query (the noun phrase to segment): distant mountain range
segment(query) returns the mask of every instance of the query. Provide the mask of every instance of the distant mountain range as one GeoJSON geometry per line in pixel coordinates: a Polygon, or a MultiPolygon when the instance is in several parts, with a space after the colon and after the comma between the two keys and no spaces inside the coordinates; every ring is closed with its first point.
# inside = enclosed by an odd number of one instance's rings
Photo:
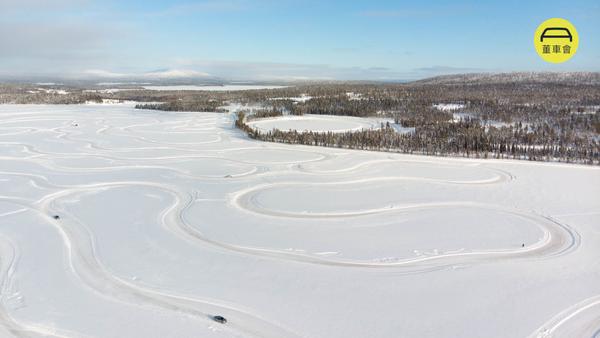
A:
{"type": "MultiPolygon", "coordinates": [[[[88,70],[82,76],[66,75],[62,77],[52,76],[6,77],[0,77],[0,83],[49,83],[90,87],[103,86],[115,86],[124,87],[146,85],[215,85],[237,84],[241,83],[227,79],[216,77],[206,73],[192,70],[166,69],[160,69],[143,73],[117,73],[100,70],[88,70]]],[[[445,75],[412,81],[387,81],[383,83],[409,83],[417,85],[496,84],[523,83],[551,83],[574,84],[600,85],[600,72],[511,72],[507,73],[476,73],[445,75]]],[[[313,83],[381,83],[377,81],[341,81],[330,80],[326,81],[244,81],[243,84],[281,84],[285,82],[286,85],[313,83]]]]}
{"type": "Polygon", "coordinates": [[[415,84],[433,84],[437,85],[450,84],[500,84],[505,83],[507,84],[516,82],[523,83],[552,83],[575,84],[579,84],[600,85],[600,72],[512,72],[510,73],[481,73],[459,74],[438,76],[411,82],[415,84]]]}

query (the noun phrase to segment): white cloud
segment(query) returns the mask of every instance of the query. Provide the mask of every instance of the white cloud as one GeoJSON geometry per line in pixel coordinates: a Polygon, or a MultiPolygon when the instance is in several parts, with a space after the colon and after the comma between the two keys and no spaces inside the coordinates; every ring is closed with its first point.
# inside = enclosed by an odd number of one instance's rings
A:
{"type": "Polygon", "coordinates": [[[485,70],[480,68],[463,67],[441,66],[437,65],[435,66],[427,67],[423,67],[414,69],[415,72],[421,72],[427,74],[432,74],[436,75],[445,74],[468,73],[473,72],[480,72],[485,70]]]}
{"type": "Polygon", "coordinates": [[[156,71],[137,73],[123,73],[97,69],[90,69],[82,72],[82,77],[120,79],[130,78],[149,79],[168,79],[191,78],[202,78],[209,77],[210,74],[203,72],[193,70],[177,69],[173,69],[156,71]]]}
{"type": "Polygon", "coordinates": [[[82,71],[82,75],[85,77],[89,77],[108,78],[123,78],[128,76],[128,74],[122,73],[118,73],[105,70],[97,69],[90,69],[82,71]]]}
{"type": "Polygon", "coordinates": [[[0,58],[39,58],[66,57],[70,54],[80,57],[82,53],[92,52],[108,43],[112,35],[110,30],[78,22],[0,22],[0,58]]]}
{"type": "Polygon", "coordinates": [[[213,61],[201,60],[177,59],[174,64],[175,68],[181,67],[189,69],[194,69],[207,72],[215,76],[227,79],[244,80],[283,80],[287,81],[300,80],[330,80],[334,79],[343,80],[370,80],[394,78],[396,76],[401,74],[391,69],[383,67],[371,67],[367,68],[359,67],[337,67],[325,64],[307,64],[263,62],[224,61],[214,60],[213,61]]]}
{"type": "Polygon", "coordinates": [[[122,72],[103,69],[89,69],[79,72],[71,72],[67,74],[69,78],[118,79],[159,80],[174,79],[199,79],[218,78],[226,80],[259,81],[303,81],[356,80],[377,80],[384,81],[418,79],[438,75],[486,71],[482,69],[439,66],[418,68],[407,71],[400,71],[385,67],[339,67],[323,64],[307,64],[225,61],[212,61],[184,60],[180,59],[173,63],[172,68],[150,71],[130,71],[122,72]]]}
{"type": "Polygon", "coordinates": [[[209,77],[210,75],[209,73],[192,70],[186,70],[174,69],[172,70],[168,70],[149,72],[143,74],[144,77],[153,78],[176,78],[209,77]]]}

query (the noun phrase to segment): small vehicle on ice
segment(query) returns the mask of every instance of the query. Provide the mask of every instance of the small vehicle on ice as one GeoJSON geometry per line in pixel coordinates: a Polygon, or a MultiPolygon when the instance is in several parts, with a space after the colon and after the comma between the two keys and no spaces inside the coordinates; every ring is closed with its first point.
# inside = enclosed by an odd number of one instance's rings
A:
{"type": "Polygon", "coordinates": [[[214,315],[216,316],[212,316],[211,319],[219,323],[223,324],[227,323],[227,319],[222,316],[218,315],[214,315]]]}

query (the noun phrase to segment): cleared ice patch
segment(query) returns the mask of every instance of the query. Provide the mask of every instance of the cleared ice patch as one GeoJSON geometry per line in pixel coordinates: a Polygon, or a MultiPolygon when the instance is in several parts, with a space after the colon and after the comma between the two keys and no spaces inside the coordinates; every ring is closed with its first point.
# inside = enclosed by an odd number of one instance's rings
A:
{"type": "Polygon", "coordinates": [[[301,116],[287,116],[276,118],[271,118],[252,121],[248,123],[248,125],[263,132],[266,132],[274,129],[278,129],[283,131],[294,130],[301,132],[305,131],[324,132],[339,132],[354,131],[364,129],[375,129],[380,128],[382,122],[385,123],[382,119],[341,116],[323,115],[305,115],[301,116]]]}

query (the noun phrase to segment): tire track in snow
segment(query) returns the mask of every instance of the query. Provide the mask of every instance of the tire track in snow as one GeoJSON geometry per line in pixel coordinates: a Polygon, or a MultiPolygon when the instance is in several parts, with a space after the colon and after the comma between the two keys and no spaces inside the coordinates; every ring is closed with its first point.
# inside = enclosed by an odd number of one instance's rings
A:
{"type": "MultiPolygon", "coordinates": [[[[80,193],[118,187],[143,186],[163,189],[171,193],[173,191],[160,184],[149,182],[113,182],[65,187],[57,192],[49,194],[40,200],[32,204],[23,201],[0,196],[0,200],[12,202],[28,209],[36,213],[48,224],[56,228],[63,239],[68,255],[68,259],[71,271],[87,286],[96,292],[99,296],[106,297],[137,306],[144,307],[152,307],[186,315],[209,324],[213,324],[212,315],[217,314],[224,315],[228,320],[228,325],[219,328],[236,336],[240,333],[245,337],[300,337],[298,334],[258,316],[248,310],[206,299],[171,294],[167,291],[151,289],[137,285],[110,273],[102,264],[96,254],[93,236],[84,224],[77,221],[74,216],[62,210],[55,210],[53,205],[61,199],[80,193]],[[59,212],[67,217],[55,221],[50,215],[59,212]]],[[[39,177],[35,177],[40,185],[57,188],[39,177]]],[[[180,205],[180,200],[176,199],[174,205],[180,205]]]]}
{"type": "Polygon", "coordinates": [[[46,327],[39,325],[20,322],[10,315],[7,310],[7,301],[13,291],[14,275],[19,257],[17,247],[9,239],[0,234],[0,325],[4,327],[12,336],[17,337],[39,337],[37,336],[64,338],[69,337],[83,337],[82,335],[72,332],[46,327]]]}
{"type": "Polygon", "coordinates": [[[583,337],[596,337],[600,331],[600,294],[586,299],[560,312],[539,328],[534,331],[528,338],[560,338],[583,337]]]}
{"type": "MultiPolygon", "coordinates": [[[[313,219],[357,217],[367,215],[408,211],[416,211],[424,209],[452,207],[467,207],[491,210],[510,214],[530,220],[543,231],[544,237],[541,241],[522,249],[495,250],[444,254],[392,262],[370,262],[334,260],[305,254],[278,250],[262,249],[238,246],[228,247],[244,251],[289,258],[295,260],[329,265],[367,267],[410,267],[433,262],[442,266],[476,262],[495,261],[499,259],[534,258],[545,258],[564,254],[577,248],[581,242],[578,233],[568,226],[549,217],[513,209],[473,202],[453,202],[427,203],[395,206],[390,208],[371,209],[353,212],[327,213],[317,213],[311,214],[291,212],[274,211],[253,206],[250,199],[242,199],[244,192],[233,197],[232,204],[240,209],[267,216],[290,218],[304,218],[313,219]]],[[[200,233],[194,233],[195,229],[184,221],[182,224],[187,227],[190,234],[202,240],[207,240],[200,233]]]]}

